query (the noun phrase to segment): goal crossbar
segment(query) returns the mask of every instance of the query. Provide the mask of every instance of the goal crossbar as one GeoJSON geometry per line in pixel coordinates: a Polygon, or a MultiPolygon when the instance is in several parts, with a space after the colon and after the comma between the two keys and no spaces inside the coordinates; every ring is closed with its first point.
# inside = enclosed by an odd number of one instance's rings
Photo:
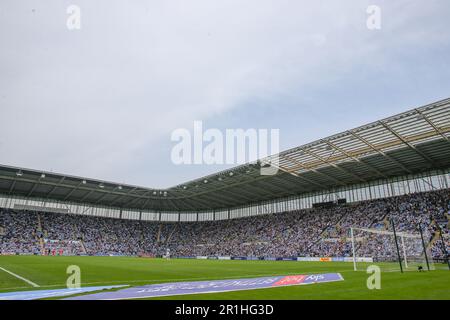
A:
{"type": "MultiPolygon", "coordinates": [[[[375,229],[363,228],[353,227],[352,230],[358,230],[367,232],[375,234],[390,235],[394,236],[394,232],[383,230],[375,229]]],[[[403,232],[396,232],[396,233],[398,237],[411,238],[419,239],[421,238],[420,234],[416,234],[403,232]]]]}

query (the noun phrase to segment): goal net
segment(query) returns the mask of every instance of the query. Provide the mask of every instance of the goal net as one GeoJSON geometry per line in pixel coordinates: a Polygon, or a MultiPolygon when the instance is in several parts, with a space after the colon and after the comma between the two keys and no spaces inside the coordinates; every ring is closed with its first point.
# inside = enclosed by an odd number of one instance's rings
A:
{"type": "Polygon", "coordinates": [[[358,270],[358,266],[362,263],[360,257],[368,257],[372,259],[374,263],[378,265],[385,271],[418,271],[420,266],[424,270],[434,270],[434,265],[431,257],[431,251],[425,237],[423,239],[420,233],[394,232],[385,230],[364,228],[351,228],[351,238],[352,256],[355,270],[358,270]]]}

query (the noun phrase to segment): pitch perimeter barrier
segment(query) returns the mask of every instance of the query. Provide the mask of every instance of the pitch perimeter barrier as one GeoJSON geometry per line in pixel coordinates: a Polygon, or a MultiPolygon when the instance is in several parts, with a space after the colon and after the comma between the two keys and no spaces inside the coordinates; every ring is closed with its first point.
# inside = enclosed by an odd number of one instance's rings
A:
{"type": "MultiPolygon", "coordinates": [[[[353,262],[353,257],[257,257],[235,256],[180,256],[175,258],[187,259],[210,260],[237,260],[256,261],[260,260],[271,261],[290,261],[313,262],[353,262]]],[[[370,257],[357,257],[355,262],[362,262],[373,263],[374,259],[370,257]]]]}

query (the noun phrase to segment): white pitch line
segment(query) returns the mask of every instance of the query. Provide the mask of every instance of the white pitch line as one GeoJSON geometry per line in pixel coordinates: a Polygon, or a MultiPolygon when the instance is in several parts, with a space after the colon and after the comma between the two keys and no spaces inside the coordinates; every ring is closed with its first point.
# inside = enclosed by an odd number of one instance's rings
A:
{"type": "Polygon", "coordinates": [[[0,270],[2,270],[7,273],[21,280],[22,280],[27,283],[34,287],[40,287],[40,286],[33,282],[12,272],[4,268],[0,267],[0,270]]]}

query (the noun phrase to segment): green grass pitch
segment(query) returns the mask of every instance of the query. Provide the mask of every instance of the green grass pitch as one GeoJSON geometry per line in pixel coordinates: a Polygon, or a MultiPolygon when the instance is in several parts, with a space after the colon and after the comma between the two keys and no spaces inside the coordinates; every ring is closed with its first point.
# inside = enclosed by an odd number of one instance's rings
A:
{"type": "Polygon", "coordinates": [[[70,264],[80,266],[82,286],[112,285],[123,284],[135,286],[140,285],[179,281],[234,279],[279,275],[310,274],[333,272],[340,272],[345,280],[338,282],[230,292],[167,297],[163,299],[446,299],[450,299],[450,272],[445,265],[435,265],[436,270],[418,273],[414,268],[402,274],[396,270],[400,269],[396,263],[377,264],[382,269],[380,290],[369,290],[365,284],[369,275],[365,271],[368,264],[358,264],[360,271],[353,271],[353,263],[337,262],[258,261],[239,261],[174,259],[168,260],[131,257],[64,257],[28,256],[0,256],[0,266],[39,285],[39,288],[34,288],[26,282],[0,270],[0,292],[64,288],[68,276],[65,271],[70,264]]]}

